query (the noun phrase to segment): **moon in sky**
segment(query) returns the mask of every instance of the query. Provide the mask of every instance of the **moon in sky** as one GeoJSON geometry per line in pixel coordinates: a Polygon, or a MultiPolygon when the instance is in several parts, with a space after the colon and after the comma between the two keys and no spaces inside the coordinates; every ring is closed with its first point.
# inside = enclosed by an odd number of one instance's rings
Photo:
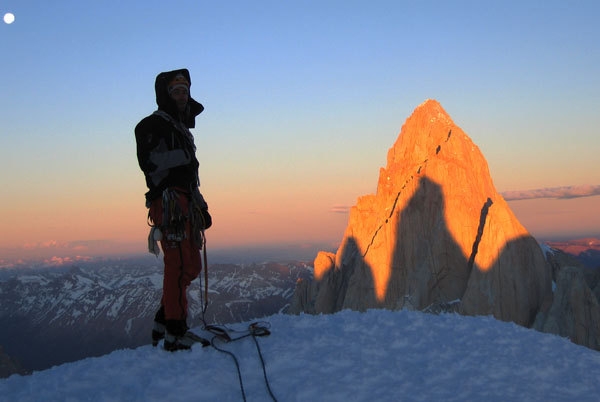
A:
{"type": "Polygon", "coordinates": [[[5,23],[8,24],[10,24],[14,22],[15,18],[14,14],[10,13],[6,13],[3,18],[5,23]]]}

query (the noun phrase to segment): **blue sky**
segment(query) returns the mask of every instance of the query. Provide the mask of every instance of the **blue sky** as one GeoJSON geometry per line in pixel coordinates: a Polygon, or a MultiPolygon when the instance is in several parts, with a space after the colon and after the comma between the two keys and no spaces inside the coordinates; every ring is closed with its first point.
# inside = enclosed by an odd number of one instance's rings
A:
{"type": "MultiPolygon", "coordinates": [[[[0,218],[15,231],[0,236],[0,247],[81,241],[136,242],[145,236],[144,182],[136,162],[133,126],[155,109],[153,82],[158,72],[186,66],[192,74],[192,96],[207,107],[197,120],[196,137],[203,189],[216,219],[212,234],[217,244],[333,242],[341,240],[347,217],[330,212],[332,206],[352,206],[358,196],[375,191],[378,172],[404,121],[423,100],[434,97],[484,152],[498,191],[600,184],[600,172],[595,167],[599,148],[600,62],[599,27],[600,3],[593,1],[372,1],[263,1],[85,2],[73,1],[31,2],[0,1],[0,14],[14,13],[14,24],[0,23],[1,77],[0,116],[3,145],[0,151],[0,181],[7,195],[0,203],[0,218]]],[[[589,215],[600,215],[596,196],[585,204],[589,215]]]]}

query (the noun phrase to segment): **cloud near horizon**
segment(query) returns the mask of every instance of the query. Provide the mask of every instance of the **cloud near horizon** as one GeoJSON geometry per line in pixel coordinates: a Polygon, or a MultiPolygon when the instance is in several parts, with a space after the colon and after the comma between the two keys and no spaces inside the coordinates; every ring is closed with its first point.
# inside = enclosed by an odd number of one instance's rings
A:
{"type": "Polygon", "coordinates": [[[55,249],[60,250],[83,251],[87,250],[94,247],[105,246],[109,245],[113,242],[110,240],[83,240],[63,242],[55,240],[49,240],[36,243],[26,243],[19,247],[15,247],[20,249],[29,250],[34,250],[55,249]]]}
{"type": "Polygon", "coordinates": [[[507,191],[500,193],[506,201],[526,200],[546,198],[565,199],[569,199],[585,197],[590,197],[600,195],[600,185],[582,185],[580,186],[568,186],[549,188],[515,191],[507,191]]]}
{"type": "MultiPolygon", "coordinates": [[[[526,190],[506,191],[500,193],[506,201],[510,201],[527,200],[549,198],[562,199],[570,199],[596,196],[600,195],[600,185],[580,185],[578,186],[567,186],[547,188],[526,190]]],[[[333,213],[348,213],[352,206],[342,205],[333,205],[329,211],[333,213]]]]}
{"type": "Polygon", "coordinates": [[[344,214],[348,213],[351,208],[350,206],[342,205],[333,205],[330,209],[329,211],[333,213],[339,213],[344,214]]]}

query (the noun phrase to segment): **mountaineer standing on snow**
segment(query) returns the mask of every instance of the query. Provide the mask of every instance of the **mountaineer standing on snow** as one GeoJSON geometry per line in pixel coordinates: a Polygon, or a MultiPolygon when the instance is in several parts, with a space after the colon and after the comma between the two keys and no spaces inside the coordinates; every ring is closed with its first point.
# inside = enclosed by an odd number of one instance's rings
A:
{"type": "Polygon", "coordinates": [[[196,157],[194,139],[189,129],[195,127],[195,117],[203,111],[204,107],[190,96],[191,79],[187,68],[161,73],[156,77],[155,87],[158,110],[139,122],[135,129],[138,163],[144,174],[148,190],[146,194],[146,205],[149,209],[149,222],[152,227],[149,238],[149,250],[157,255],[159,251],[155,240],[160,240],[164,256],[164,268],[163,291],[160,308],[155,315],[152,339],[155,346],[164,337],[164,348],[170,351],[189,349],[194,341],[187,325],[187,298],[186,291],[190,283],[199,275],[201,268],[200,252],[203,242],[204,230],[209,228],[212,223],[207,204],[199,190],[198,161],[196,157]]]}

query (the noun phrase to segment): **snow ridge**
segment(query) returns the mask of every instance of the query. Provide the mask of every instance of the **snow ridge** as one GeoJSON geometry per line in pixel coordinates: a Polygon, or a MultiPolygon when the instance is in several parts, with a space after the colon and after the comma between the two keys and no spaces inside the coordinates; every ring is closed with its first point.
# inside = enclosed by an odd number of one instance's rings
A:
{"type": "MultiPolygon", "coordinates": [[[[542,333],[488,317],[472,317],[449,314],[436,315],[407,311],[368,310],[365,314],[346,310],[332,315],[275,315],[268,318],[272,333],[269,337],[258,338],[265,362],[271,388],[279,401],[456,401],[475,400],[498,401],[516,400],[539,401],[596,401],[600,390],[597,374],[600,370],[600,354],[559,337],[542,333]]],[[[144,346],[136,349],[115,351],[109,355],[66,364],[25,376],[13,376],[0,382],[0,400],[44,401],[156,401],[168,399],[172,401],[242,401],[235,367],[230,357],[211,348],[194,347],[191,351],[168,353],[158,348],[144,346]]],[[[246,394],[249,401],[269,400],[258,356],[251,337],[241,341],[222,345],[239,359],[246,394]]],[[[239,324],[233,327],[243,329],[247,324],[239,324]]]]}

